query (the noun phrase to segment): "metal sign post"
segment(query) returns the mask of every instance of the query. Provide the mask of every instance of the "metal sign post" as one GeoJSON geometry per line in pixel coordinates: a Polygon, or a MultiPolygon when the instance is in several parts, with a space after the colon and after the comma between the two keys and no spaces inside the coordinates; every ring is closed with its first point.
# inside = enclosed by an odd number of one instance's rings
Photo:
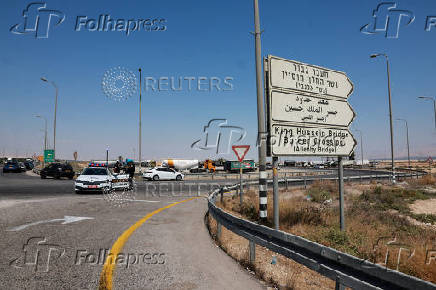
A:
{"type": "Polygon", "coordinates": [[[338,177],[339,191],[339,195],[340,215],[340,230],[343,231],[345,230],[345,225],[344,206],[344,189],[343,170],[343,160],[341,156],[339,156],[338,159],[338,177]]]}
{"type": "Polygon", "coordinates": [[[349,128],[356,115],[347,100],[353,91],[353,85],[346,73],[300,62],[272,56],[268,56],[265,60],[265,88],[267,99],[267,121],[269,133],[268,144],[268,153],[273,159],[274,215],[274,227],[279,230],[279,213],[277,165],[279,156],[301,156],[338,157],[338,177],[340,200],[340,228],[345,231],[344,203],[343,157],[348,156],[352,153],[357,143],[350,131],[349,128]]]}
{"type": "Polygon", "coordinates": [[[243,161],[246,154],[249,151],[250,147],[249,145],[235,145],[231,147],[237,157],[239,162],[240,172],[240,190],[239,188],[240,196],[240,206],[242,206],[243,200],[243,175],[242,177],[243,171],[243,161]]]}
{"type": "Polygon", "coordinates": [[[278,165],[278,157],[272,157],[273,177],[273,208],[274,226],[275,230],[279,230],[279,204],[278,183],[278,171],[277,173],[278,165]]]}

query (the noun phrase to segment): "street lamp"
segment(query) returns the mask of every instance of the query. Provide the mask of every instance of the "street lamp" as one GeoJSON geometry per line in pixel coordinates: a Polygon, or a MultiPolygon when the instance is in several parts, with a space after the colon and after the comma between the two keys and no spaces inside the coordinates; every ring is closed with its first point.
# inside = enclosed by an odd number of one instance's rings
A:
{"type": "MultiPolygon", "coordinates": [[[[45,128],[44,133],[45,131],[44,140],[44,151],[46,150],[47,150],[47,119],[43,116],[39,115],[35,115],[36,118],[40,118],[44,120],[45,122],[45,128]]],[[[44,153],[43,151],[43,156],[44,154],[44,153]]]]}
{"type": "Polygon", "coordinates": [[[139,149],[138,147],[139,171],[141,174],[142,170],[141,162],[142,154],[142,93],[142,75],[141,68],[139,68],[139,79],[140,83],[139,100],[139,144],[138,143],[139,149]]]}
{"type": "Polygon", "coordinates": [[[423,99],[428,99],[433,101],[434,105],[435,122],[435,130],[436,128],[436,98],[434,97],[419,96],[418,98],[423,99]]]}
{"type": "Polygon", "coordinates": [[[391,92],[390,83],[390,73],[388,56],[386,54],[382,54],[378,53],[380,54],[374,54],[370,55],[370,58],[375,58],[379,56],[383,56],[386,58],[387,70],[387,78],[388,88],[389,106],[389,110],[390,130],[391,152],[392,172],[392,182],[395,183],[395,172],[394,153],[393,132],[392,110],[391,92]]]}
{"type": "MultiPolygon", "coordinates": [[[[56,91],[55,98],[55,103],[54,120],[54,124],[53,129],[54,131],[53,136],[54,134],[53,141],[53,158],[55,161],[56,147],[56,124],[57,108],[58,92],[58,88],[54,82],[52,80],[51,83],[54,87],[56,91]]],[[[41,77],[41,80],[45,82],[50,82],[45,77],[41,77]]]]}
{"type": "Polygon", "coordinates": [[[405,122],[406,130],[407,145],[408,159],[408,164],[410,170],[411,167],[410,159],[409,142],[409,136],[408,125],[407,120],[399,118],[397,118],[395,119],[399,121],[403,121],[405,122]]]}
{"type": "Polygon", "coordinates": [[[355,129],[355,131],[359,132],[360,136],[360,140],[361,156],[361,166],[363,167],[364,164],[363,159],[364,161],[363,156],[363,141],[362,132],[361,130],[355,129]]]}

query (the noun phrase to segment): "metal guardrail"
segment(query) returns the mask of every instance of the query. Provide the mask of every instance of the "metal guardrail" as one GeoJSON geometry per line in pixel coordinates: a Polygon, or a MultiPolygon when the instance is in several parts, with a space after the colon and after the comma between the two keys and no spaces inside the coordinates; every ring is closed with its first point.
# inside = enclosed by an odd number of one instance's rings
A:
{"type": "MultiPolygon", "coordinates": [[[[221,226],[249,240],[249,249],[250,263],[254,263],[255,251],[255,244],[259,245],[293,260],[326,277],[336,281],[336,289],[343,289],[344,287],[349,287],[357,289],[436,289],[436,285],[430,282],[419,279],[394,270],[389,269],[381,266],[322,245],[292,234],[277,230],[242,219],[224,211],[215,205],[217,195],[227,191],[237,190],[239,185],[224,187],[215,190],[208,196],[208,204],[209,212],[217,222],[218,226],[218,239],[221,234],[221,226]]],[[[418,175],[425,175],[422,173],[415,173],[418,175]]],[[[383,178],[381,175],[377,178],[383,178]]]]}

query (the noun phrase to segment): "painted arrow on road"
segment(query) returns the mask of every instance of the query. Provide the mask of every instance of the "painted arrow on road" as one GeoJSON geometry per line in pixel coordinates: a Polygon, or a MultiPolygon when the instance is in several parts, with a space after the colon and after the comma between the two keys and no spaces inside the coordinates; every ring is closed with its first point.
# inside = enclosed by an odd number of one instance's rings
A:
{"type": "Polygon", "coordinates": [[[57,222],[62,221],[61,225],[62,224],[68,224],[84,220],[95,219],[92,217],[86,217],[68,216],[64,216],[64,218],[61,218],[49,220],[44,220],[26,224],[11,228],[10,228],[5,231],[20,231],[27,228],[31,226],[47,223],[57,222]]]}

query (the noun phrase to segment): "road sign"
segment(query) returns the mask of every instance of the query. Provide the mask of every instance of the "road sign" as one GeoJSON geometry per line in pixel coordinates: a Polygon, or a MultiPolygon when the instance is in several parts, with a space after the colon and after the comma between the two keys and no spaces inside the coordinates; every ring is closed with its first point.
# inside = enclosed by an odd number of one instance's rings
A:
{"type": "Polygon", "coordinates": [[[249,150],[250,149],[250,145],[235,145],[231,147],[233,148],[232,149],[235,153],[237,157],[239,162],[242,162],[246,154],[249,150]]]}
{"type": "Polygon", "coordinates": [[[335,71],[330,69],[279,58],[272,56],[268,56],[269,61],[270,85],[273,88],[278,88],[310,93],[317,94],[323,94],[329,96],[337,97],[346,99],[353,92],[353,85],[344,72],[335,71]]]}
{"type": "Polygon", "coordinates": [[[271,93],[271,117],[273,122],[277,121],[284,122],[299,122],[311,124],[317,124],[348,127],[354,119],[355,114],[350,105],[345,101],[319,97],[307,96],[295,93],[288,93],[273,91],[271,93]]]}
{"type": "Polygon", "coordinates": [[[54,150],[50,149],[46,150],[44,150],[44,162],[46,163],[50,162],[54,162],[54,150]]]}
{"type": "Polygon", "coordinates": [[[356,142],[352,135],[347,129],[312,127],[308,127],[288,125],[272,124],[271,141],[271,148],[273,156],[349,156],[356,144],[356,142]]]}

